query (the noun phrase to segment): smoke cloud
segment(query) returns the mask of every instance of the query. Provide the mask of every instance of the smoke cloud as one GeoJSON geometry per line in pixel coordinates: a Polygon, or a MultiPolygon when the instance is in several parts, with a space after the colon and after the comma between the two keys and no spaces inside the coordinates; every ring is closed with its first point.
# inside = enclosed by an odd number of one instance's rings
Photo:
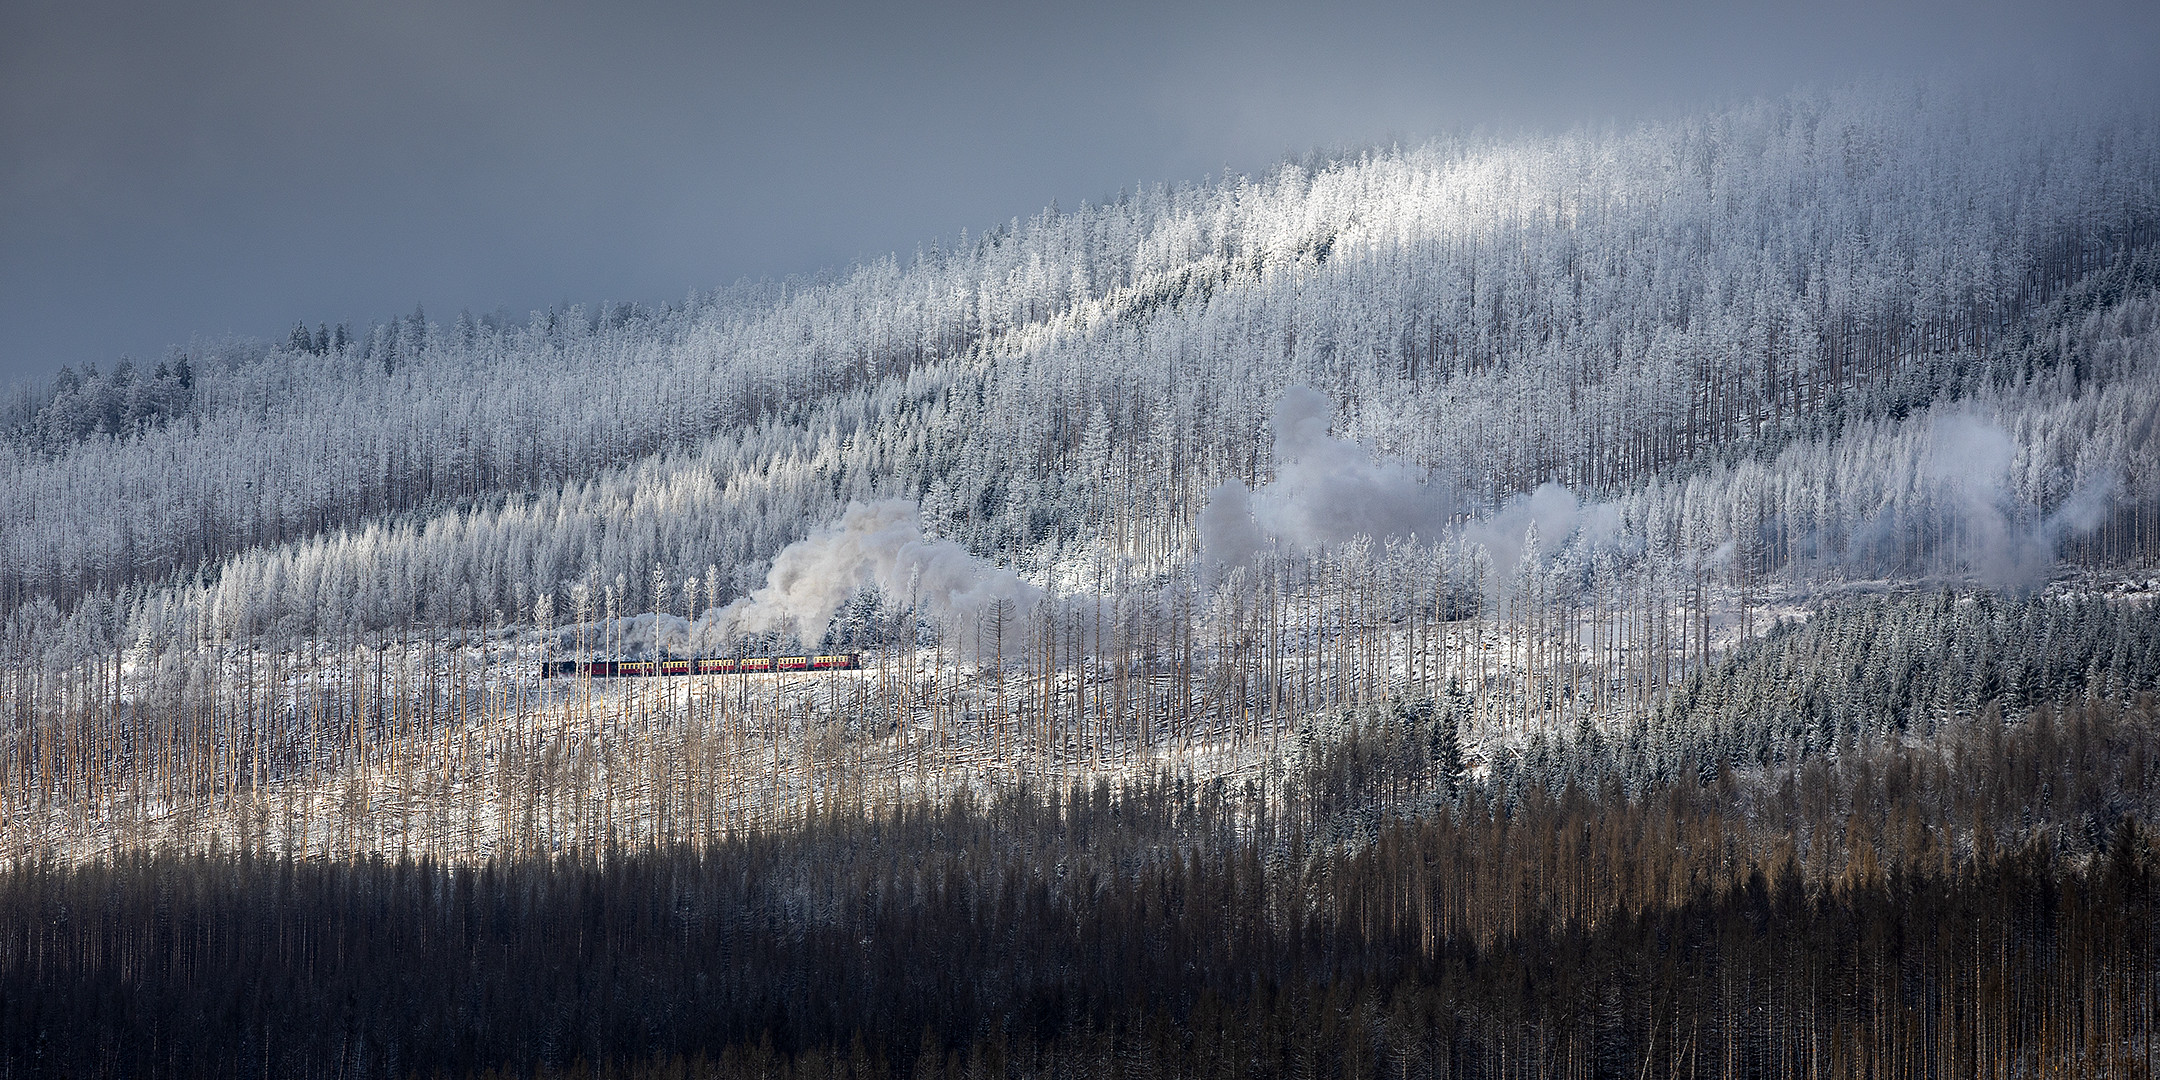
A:
{"type": "Polygon", "coordinates": [[[2088,478],[2050,515],[2017,492],[2010,479],[2020,446],[2010,434],[1993,421],[1962,410],[1933,417],[1921,476],[1925,493],[1939,506],[1958,533],[1958,561],[1979,582],[1997,588],[2030,588],[2043,581],[2056,562],[2056,549],[2063,538],[2088,532],[2103,522],[2118,483],[2112,470],[2088,478]]]}
{"type": "MultiPolygon", "coordinates": [[[[1295,385],[1283,394],[1271,419],[1277,478],[1255,490],[1232,480],[1211,490],[1198,522],[1200,545],[1209,557],[1232,566],[1247,564],[1272,542],[1292,550],[1318,550],[1362,536],[1378,539],[1414,536],[1433,542],[1448,536],[1458,502],[1451,490],[1422,476],[1405,463],[1384,461],[1353,441],[1329,435],[1332,401],[1309,388],[1295,385]]],[[[1572,539],[1595,546],[1616,542],[1622,529],[1618,507],[1603,503],[1586,504],[1563,484],[1548,482],[1530,493],[1513,497],[1494,513],[1461,528],[1463,540],[1486,547],[1496,571],[1512,574],[1523,560],[1533,528],[1547,559],[1572,539]]]]}
{"type": "Polygon", "coordinates": [[[1513,573],[1524,558],[1533,526],[1543,552],[1549,556],[1574,532],[1583,515],[1582,503],[1568,488],[1556,482],[1547,482],[1528,495],[1517,495],[1494,514],[1464,528],[1464,540],[1483,545],[1489,553],[1494,571],[1499,574],[1513,573]]]}
{"type": "Polygon", "coordinates": [[[978,558],[953,541],[929,541],[921,530],[918,504],[904,500],[886,500],[868,504],[852,503],[840,521],[786,547],[775,557],[764,586],[722,608],[709,610],[694,620],[650,613],[619,619],[613,625],[589,631],[587,647],[611,648],[623,655],[646,655],[658,650],[675,655],[724,655],[742,635],[791,634],[808,646],[823,640],[836,611],[851,597],[869,585],[938,620],[988,632],[988,619],[1004,604],[1003,639],[1008,648],[1025,640],[1024,622],[1043,597],[1043,590],[1005,569],[978,558]]]}
{"type": "Polygon", "coordinates": [[[930,541],[922,534],[917,503],[904,500],[887,500],[869,504],[851,504],[842,521],[784,549],[774,560],[766,585],[717,612],[718,621],[731,633],[794,632],[806,639],[822,633],[839,606],[863,586],[874,585],[887,596],[908,599],[913,606],[945,621],[982,619],[1004,602],[1010,622],[1024,621],[1044,593],[1012,571],[981,560],[953,541],[930,541]]]}
{"type": "Polygon", "coordinates": [[[1412,536],[1437,538],[1446,530],[1454,505],[1453,494],[1403,463],[1382,461],[1360,444],[1328,434],[1334,405],[1327,397],[1305,386],[1293,386],[1279,399],[1270,423],[1277,466],[1275,479],[1255,490],[1231,480],[1212,489],[1198,522],[1201,547],[1212,558],[1233,566],[1247,563],[1272,541],[1294,550],[1311,550],[1339,544],[1360,536],[1376,539],[1412,536]]]}

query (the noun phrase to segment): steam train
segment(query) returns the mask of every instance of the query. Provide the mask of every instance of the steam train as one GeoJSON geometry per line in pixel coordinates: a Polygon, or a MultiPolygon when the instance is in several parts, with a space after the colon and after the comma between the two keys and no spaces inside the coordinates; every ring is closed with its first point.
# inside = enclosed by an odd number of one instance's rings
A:
{"type": "Polygon", "coordinates": [[[542,677],[626,678],[689,675],[737,675],[816,671],[861,670],[859,653],[732,658],[706,658],[629,661],[616,660],[582,661],[571,660],[546,662],[542,667],[542,677]]]}

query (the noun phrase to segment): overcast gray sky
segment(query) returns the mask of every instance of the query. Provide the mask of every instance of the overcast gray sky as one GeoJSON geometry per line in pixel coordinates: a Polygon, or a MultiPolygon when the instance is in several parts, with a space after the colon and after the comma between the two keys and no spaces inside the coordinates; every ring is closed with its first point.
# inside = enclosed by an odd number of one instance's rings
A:
{"type": "Polygon", "coordinates": [[[1554,128],[1655,114],[1861,76],[2054,57],[2056,63],[2150,63],[2160,52],[2160,4],[1894,1],[1415,4],[1020,4],[818,2],[769,5],[386,0],[347,5],[241,0],[8,0],[0,6],[0,382],[127,354],[151,360],[196,336],[282,336],[294,321],[363,324],[425,303],[433,317],[608,299],[664,302],[732,281],[836,267],[1062,204],[1101,199],[1127,186],[1257,169],[1315,147],[1367,144],[1471,126],[1554,128]]]}

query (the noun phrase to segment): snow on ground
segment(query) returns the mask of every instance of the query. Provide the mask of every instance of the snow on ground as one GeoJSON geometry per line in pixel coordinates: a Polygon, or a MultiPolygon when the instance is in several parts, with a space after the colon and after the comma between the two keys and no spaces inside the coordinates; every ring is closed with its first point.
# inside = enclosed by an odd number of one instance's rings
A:
{"type": "MultiPolygon", "coordinates": [[[[1463,754],[1473,776],[1541,733],[1624,723],[1657,695],[1644,679],[1676,684],[1688,670],[1685,657],[1599,632],[1582,623],[1538,637],[1495,619],[1448,623],[1416,639],[1399,625],[1365,639],[1376,654],[1345,655],[1345,641],[1327,636],[1238,673],[1201,663],[1187,679],[1171,664],[1009,660],[1003,672],[934,646],[866,652],[861,671],[633,679],[541,678],[540,634],[519,627],[452,646],[416,640],[368,650],[313,643],[277,656],[228,649],[218,681],[242,696],[219,703],[227,722],[215,733],[220,784],[151,769],[118,778],[96,800],[7,806],[0,858],[81,857],[128,847],[249,848],[313,856],[413,852],[455,859],[669,842],[748,825],[998,789],[1142,780],[1161,773],[1276,791],[1295,765],[1298,728],[1401,697],[1464,694],[1463,754]],[[253,731],[284,733],[258,744],[253,731]]],[[[1707,617],[1714,656],[1786,620],[1804,620],[1826,590],[1712,596],[1707,617]]],[[[2083,579],[2051,583],[2050,591],[2150,598],[2155,581],[2083,579]]],[[[1839,594],[1909,591],[1924,583],[1853,582],[1839,594]]],[[[138,682],[157,665],[140,653],[123,663],[123,678],[138,682]]]]}

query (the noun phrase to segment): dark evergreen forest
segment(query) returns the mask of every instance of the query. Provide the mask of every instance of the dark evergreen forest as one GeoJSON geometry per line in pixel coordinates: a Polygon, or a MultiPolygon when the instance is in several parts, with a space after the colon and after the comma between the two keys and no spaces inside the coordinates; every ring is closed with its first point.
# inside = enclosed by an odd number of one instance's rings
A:
{"type": "Polygon", "coordinates": [[[2160,865],[2147,818],[2125,816],[2096,831],[2082,808],[2119,799],[2095,774],[2152,792],[2155,742],[2151,707],[2046,712],[2025,732],[1970,737],[1955,774],[1930,755],[1886,752],[1744,794],[1731,783],[1541,789],[1503,806],[1478,791],[1343,841],[1309,816],[1273,817],[1218,784],[1012,793],[993,802],[888,807],[695,847],[450,868],[398,858],[327,864],[233,856],[132,856],[84,867],[24,866],[0,880],[6,1051],[11,1070],[35,1075],[370,1076],[432,1075],[1029,1076],[1874,1076],[2151,1075],[2160,937],[2154,918],[2160,865]]]}
{"type": "MultiPolygon", "coordinates": [[[[1729,699],[1762,730],[1825,731],[1822,750],[1758,754],[1747,737],[1676,740],[1656,736],[1672,712],[1617,740],[1561,741],[1487,768],[1465,766],[1457,692],[1344,712],[1302,730],[1296,768],[1273,793],[1233,777],[1005,788],[989,798],[833,803],[805,820],[669,845],[616,846],[454,865],[389,853],[353,860],[129,851],[74,864],[35,860],[0,872],[0,1041],[9,1070],[30,1075],[1578,1077],[2150,1075],[2160,1037],[2160,722],[2149,663],[2113,673],[2115,645],[2152,643],[2149,619],[1977,664],[1980,680],[2025,680],[2025,697],[1927,715],[1928,740],[1843,726],[1795,672],[1882,650],[1881,639],[1952,627],[1912,657],[1987,651],[2001,627],[2084,628],[2040,602],[1992,605],[1923,597],[1862,605],[1775,633],[1675,699],[1678,712],[1729,699]],[[1774,684],[1796,705],[1782,713],[1752,705],[1774,684]],[[2129,703],[2099,690],[2140,681],[2129,703]]],[[[1894,702],[1931,700],[1956,669],[1891,663],[1884,690],[1856,677],[1859,715],[1903,716],[1894,702]]]]}

